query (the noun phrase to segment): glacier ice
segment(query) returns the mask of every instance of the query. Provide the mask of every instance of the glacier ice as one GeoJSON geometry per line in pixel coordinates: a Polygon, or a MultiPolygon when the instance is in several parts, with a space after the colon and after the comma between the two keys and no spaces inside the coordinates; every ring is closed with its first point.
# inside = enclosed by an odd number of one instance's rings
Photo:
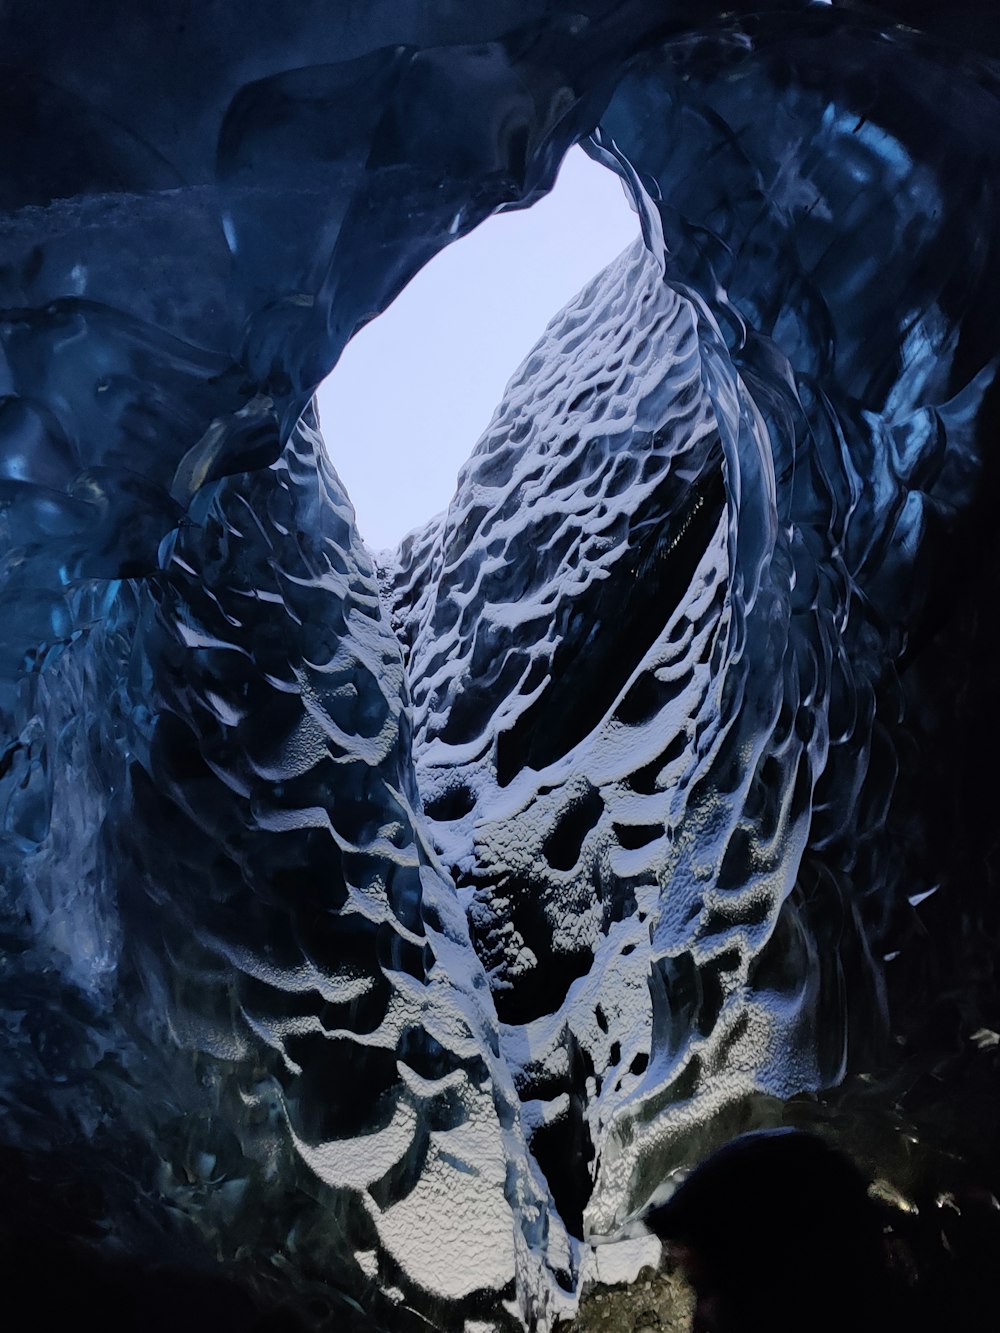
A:
{"type": "MultiPolygon", "coordinates": [[[[861,1075],[899,1116],[901,1078],[921,1060],[949,1090],[979,1085],[950,1049],[996,1026],[993,802],[986,772],[999,736],[992,676],[1000,256],[994,236],[1000,126],[997,24],[972,47],[964,13],[901,25],[892,6],[503,2],[237,5],[135,11],[54,3],[6,10],[0,491],[1,1148],[22,1158],[51,1194],[69,1179],[85,1191],[89,1244],[184,1266],[220,1263],[259,1290],[335,1294],[341,1327],[544,1327],[573,1311],[599,1241],[624,1236],[666,1178],[734,1124],[861,1075]],[[376,567],[322,442],[309,397],[353,332],[383,309],[422,262],[497,208],[530,206],[575,141],[623,180],[643,236],[556,317],[516,374],[443,513],[376,567]]],[[[950,1126],[946,1151],[971,1151],[967,1129],[950,1126]]],[[[330,454],[351,447],[325,422],[330,454]]]]}

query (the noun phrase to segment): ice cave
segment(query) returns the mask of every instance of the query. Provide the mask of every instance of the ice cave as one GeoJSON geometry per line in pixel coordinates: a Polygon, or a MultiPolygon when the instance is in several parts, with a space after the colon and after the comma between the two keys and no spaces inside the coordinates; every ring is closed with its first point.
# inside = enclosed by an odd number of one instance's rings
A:
{"type": "Polygon", "coordinates": [[[367,1333],[500,1333],[582,1326],[595,1288],[616,1289],[660,1257],[642,1219],[698,1161],[745,1129],[792,1126],[816,1132],[863,1164],[880,1196],[969,1278],[1000,1217],[1000,838],[997,819],[1000,469],[1000,14],[988,0],[297,0],[12,1],[3,7],[0,375],[0,1271],[43,1330],[97,1301],[105,1329],[295,1328],[367,1333]],[[311,401],[345,347],[434,255],[495,213],[539,202],[574,144],[622,181],[641,235],[557,314],[513,376],[445,511],[388,553],[366,550],[311,401]]]}

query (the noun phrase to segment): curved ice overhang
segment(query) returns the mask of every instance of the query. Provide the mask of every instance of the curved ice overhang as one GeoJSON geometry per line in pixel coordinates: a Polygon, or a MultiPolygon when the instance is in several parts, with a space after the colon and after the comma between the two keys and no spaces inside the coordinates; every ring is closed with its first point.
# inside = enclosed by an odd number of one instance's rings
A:
{"type": "Polygon", "coordinates": [[[590,1234],[613,1232],[757,1090],[776,1100],[884,1061],[883,1030],[916,1042],[949,991],[989,1037],[996,863],[989,787],[969,776],[996,751],[989,607],[995,599],[998,254],[994,242],[1000,115],[995,61],[961,48],[950,8],[931,39],[839,5],[742,6],[596,4],[582,17],[542,3],[345,10],[201,7],[178,29],[168,8],[73,26],[57,0],[43,16],[7,13],[3,302],[0,846],[4,879],[4,1134],[40,1159],[71,1139],[108,1220],[158,1258],[179,1216],[206,1253],[278,1260],[301,1291],[313,1271],[393,1327],[550,1319],[573,1308],[590,1234]],[[646,227],[638,245],[557,320],[508,393],[445,518],[399,553],[394,639],[379,581],[303,407],[345,341],[431,254],[495,208],[527,204],[548,186],[565,146],[602,120],[594,152],[631,182],[646,227]]]}

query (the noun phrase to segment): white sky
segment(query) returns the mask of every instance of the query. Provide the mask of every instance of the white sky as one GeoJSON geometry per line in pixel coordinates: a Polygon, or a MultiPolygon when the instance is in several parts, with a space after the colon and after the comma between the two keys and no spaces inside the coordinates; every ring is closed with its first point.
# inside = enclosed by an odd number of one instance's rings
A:
{"type": "Polygon", "coordinates": [[[322,429],[332,460],[354,504],[362,537],[373,551],[396,546],[403,535],[446,507],[454,491],[456,477],[503,396],[508,381],[553,316],[636,237],[640,228],[617,177],[574,147],[567,156],[553,191],[528,211],[496,215],[440,253],[418,273],[389,309],[359,332],[317,392],[322,429]]]}

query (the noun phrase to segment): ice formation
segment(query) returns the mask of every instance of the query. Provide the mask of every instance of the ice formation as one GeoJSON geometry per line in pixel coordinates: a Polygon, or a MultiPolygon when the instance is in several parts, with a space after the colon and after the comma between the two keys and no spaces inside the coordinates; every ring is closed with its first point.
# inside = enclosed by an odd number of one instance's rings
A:
{"type": "MultiPolygon", "coordinates": [[[[91,1217],[125,1250],[241,1265],[299,1292],[337,1292],[339,1327],[543,1327],[573,1310],[597,1241],[623,1236],[671,1170],[691,1160],[728,1108],[835,1086],[852,1070],[885,1070],[949,986],[965,985],[962,1024],[985,1023],[992,993],[977,942],[996,938],[988,799],[971,774],[998,737],[990,676],[999,252],[994,238],[1000,128],[997,25],[972,47],[963,11],[906,28],[889,6],[591,3],[404,3],[129,7],[54,3],[4,13],[3,397],[0,401],[0,774],[2,1147],[97,1190],[91,1217]],[[578,295],[529,354],[463,472],[452,505],[376,569],[319,436],[309,397],[346,342],[434,252],[497,208],[531,204],[576,140],[621,178],[641,217],[643,238],[578,295]]],[[[329,453],[350,448],[328,422],[329,453]]]]}

